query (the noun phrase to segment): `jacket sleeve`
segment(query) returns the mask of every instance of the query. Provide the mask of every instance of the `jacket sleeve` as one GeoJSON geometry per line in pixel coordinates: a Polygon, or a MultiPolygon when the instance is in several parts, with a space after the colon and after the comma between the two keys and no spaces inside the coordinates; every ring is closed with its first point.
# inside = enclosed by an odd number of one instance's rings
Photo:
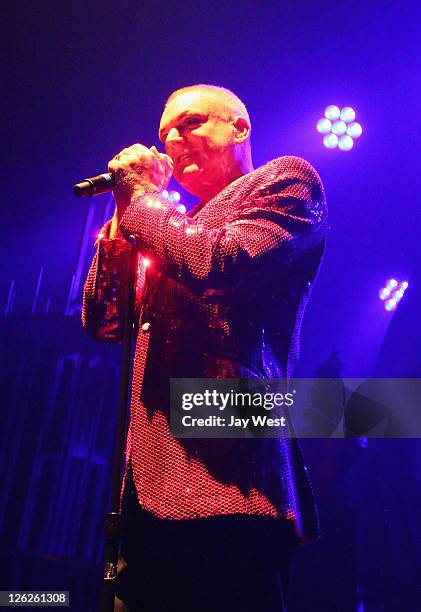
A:
{"type": "Polygon", "coordinates": [[[131,259],[131,248],[124,238],[108,239],[110,222],[108,222],[100,232],[96,245],[96,251],[85,282],[83,294],[82,323],[88,335],[96,340],[106,342],[117,342],[123,340],[124,326],[128,309],[128,294],[131,259]]]}
{"type": "Polygon", "coordinates": [[[310,164],[298,158],[292,157],[275,160],[239,180],[253,179],[254,186],[240,204],[233,199],[233,213],[230,219],[215,229],[206,229],[200,222],[179,212],[157,193],[148,193],[134,200],[127,209],[120,224],[122,234],[148,257],[156,261],[163,273],[187,285],[194,291],[202,293],[232,291],[253,278],[261,278],[274,271],[274,266],[285,266],[323,238],[326,215],[324,191],[319,177],[310,164]]]}

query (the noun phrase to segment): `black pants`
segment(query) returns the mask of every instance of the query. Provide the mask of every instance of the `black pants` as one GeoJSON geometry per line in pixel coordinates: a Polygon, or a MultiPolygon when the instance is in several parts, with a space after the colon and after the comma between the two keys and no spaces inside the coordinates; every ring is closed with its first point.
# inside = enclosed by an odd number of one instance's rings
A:
{"type": "Polygon", "coordinates": [[[123,537],[121,554],[128,565],[118,574],[116,595],[129,607],[131,612],[191,611],[210,612],[282,612],[285,608],[285,598],[290,566],[298,541],[289,523],[268,517],[241,515],[230,515],[201,519],[178,521],[159,519],[144,511],[138,505],[136,494],[128,486],[123,499],[123,537]]]}

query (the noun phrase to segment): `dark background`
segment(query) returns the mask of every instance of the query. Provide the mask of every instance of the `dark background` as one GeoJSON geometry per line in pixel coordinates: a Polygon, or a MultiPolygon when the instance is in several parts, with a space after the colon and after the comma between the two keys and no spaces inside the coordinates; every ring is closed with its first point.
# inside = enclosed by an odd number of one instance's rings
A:
{"type": "MultiPolygon", "coordinates": [[[[8,484],[3,493],[3,537],[9,561],[19,569],[10,574],[8,586],[35,584],[35,578],[21,571],[16,551],[39,559],[46,551],[56,559],[85,560],[95,572],[100,559],[100,521],[106,501],[107,445],[99,452],[95,440],[112,435],[114,385],[102,402],[106,434],[91,433],[90,452],[81,450],[73,500],[88,499],[86,507],[78,509],[81,526],[87,516],[96,528],[84,552],[64,547],[61,531],[43,539],[28,535],[29,523],[34,534],[46,531],[46,517],[28,510],[28,487],[35,487],[33,495],[44,496],[34,471],[40,457],[50,456],[53,481],[59,483],[79,441],[62,433],[93,424],[97,404],[87,400],[90,367],[97,371],[99,387],[105,367],[110,367],[118,379],[118,349],[94,344],[84,338],[79,322],[81,284],[68,304],[72,275],[90,263],[96,231],[113,208],[107,195],[96,198],[93,204],[73,198],[72,183],[105,170],[107,161],[122,148],[136,142],[158,145],[157,128],[164,101],[175,88],[200,82],[218,84],[234,90],[245,102],[252,118],[255,167],[284,153],[305,157],[316,167],[325,185],[331,221],[326,256],[303,323],[300,375],[312,376],[323,363],[342,376],[418,376],[420,371],[420,146],[420,4],[416,2],[253,2],[215,3],[199,0],[192,2],[16,2],[3,4],[3,45],[7,62],[3,83],[2,237],[0,255],[4,266],[0,281],[0,310],[6,343],[2,373],[4,394],[2,463],[8,484]],[[364,131],[351,152],[325,149],[314,126],[328,104],[353,106],[364,131]],[[387,314],[377,292],[390,277],[409,281],[409,287],[396,312],[387,314]],[[90,505],[89,488],[80,489],[86,464],[104,465],[99,506],[90,505]],[[63,435],[62,447],[47,451],[40,440],[63,435]],[[56,381],[66,381],[61,401],[56,381]],[[34,299],[41,266],[43,271],[35,306],[34,299]],[[46,434],[54,413],[54,434],[46,434]]],[[[346,441],[315,441],[307,444],[307,454],[326,527],[325,542],[301,555],[296,581],[311,584],[309,599],[319,589],[321,610],[339,609],[378,610],[393,604],[395,610],[411,609],[417,595],[412,589],[420,559],[413,542],[419,541],[419,464],[418,441],[382,441],[365,444],[346,441]]],[[[295,590],[296,610],[306,609],[298,585],[295,590]]],[[[50,516],[64,509],[53,504],[58,494],[50,500],[50,516]]],[[[194,199],[182,191],[182,199],[189,207],[194,199]]]]}

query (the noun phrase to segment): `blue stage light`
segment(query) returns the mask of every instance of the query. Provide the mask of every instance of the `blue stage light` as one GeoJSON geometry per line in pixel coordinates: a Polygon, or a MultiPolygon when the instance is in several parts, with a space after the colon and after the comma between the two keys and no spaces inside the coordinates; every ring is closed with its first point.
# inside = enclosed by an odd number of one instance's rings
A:
{"type": "Polygon", "coordinates": [[[396,279],[392,278],[387,281],[385,285],[379,292],[379,298],[384,302],[384,306],[386,310],[390,312],[396,308],[398,303],[402,300],[404,294],[409,285],[408,281],[403,281],[399,283],[396,279]]]}
{"type": "Polygon", "coordinates": [[[335,134],[337,135],[341,135],[346,133],[347,129],[346,123],[343,121],[337,121],[333,123],[331,131],[335,134]]]}
{"type": "Polygon", "coordinates": [[[168,200],[171,202],[179,202],[181,197],[179,192],[175,191],[170,191],[168,196],[168,200]]]}
{"type": "Polygon", "coordinates": [[[332,124],[330,120],[325,118],[321,118],[317,123],[317,129],[319,133],[325,134],[330,132],[332,127],[332,124]]]}
{"type": "Polygon", "coordinates": [[[324,136],[323,141],[324,146],[330,149],[337,147],[338,143],[338,138],[335,134],[331,133],[324,136]]]}
{"type": "Polygon", "coordinates": [[[319,133],[324,134],[323,142],[324,146],[331,149],[338,148],[343,151],[350,151],[354,145],[353,139],[358,138],[362,133],[362,128],[360,124],[354,121],[356,114],[354,109],[350,107],[344,107],[341,109],[335,105],[331,105],[325,108],[324,117],[317,121],[316,128],[319,133]]]}
{"type": "Polygon", "coordinates": [[[180,204],[177,206],[177,210],[182,213],[185,214],[187,209],[186,208],[184,204],[180,204]]]}
{"type": "Polygon", "coordinates": [[[345,107],[341,109],[340,115],[340,119],[348,123],[354,121],[356,114],[353,108],[349,107],[345,107]]]}
{"type": "Polygon", "coordinates": [[[342,150],[347,151],[348,151],[352,149],[354,144],[353,140],[350,136],[346,135],[339,137],[338,147],[342,150]]]}
{"type": "MultiPolygon", "coordinates": [[[[174,190],[170,191],[169,191],[165,189],[160,194],[170,202],[174,204],[180,202],[181,197],[179,192],[174,190]]],[[[186,207],[182,204],[177,205],[177,210],[184,213],[186,212],[186,207]]]]}
{"type": "Polygon", "coordinates": [[[329,120],[333,121],[339,118],[340,116],[340,110],[338,106],[334,105],[329,105],[325,110],[325,118],[329,119],[329,120]]]}
{"type": "Polygon", "coordinates": [[[355,122],[351,123],[350,123],[347,129],[347,134],[353,138],[357,138],[361,136],[362,132],[362,127],[359,123],[355,122]]]}
{"type": "Polygon", "coordinates": [[[384,300],[390,296],[391,291],[389,288],[385,287],[379,291],[379,296],[381,300],[384,300]]]}
{"type": "Polygon", "coordinates": [[[394,299],[390,299],[386,302],[385,307],[385,309],[390,312],[391,311],[396,308],[396,301],[395,303],[394,299]]]}

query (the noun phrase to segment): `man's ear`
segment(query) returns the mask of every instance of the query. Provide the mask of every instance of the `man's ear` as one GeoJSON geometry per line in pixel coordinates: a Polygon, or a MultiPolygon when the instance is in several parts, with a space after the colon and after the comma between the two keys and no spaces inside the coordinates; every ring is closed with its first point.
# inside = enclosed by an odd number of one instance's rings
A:
{"type": "Polygon", "coordinates": [[[248,122],[245,118],[241,117],[237,117],[233,123],[235,130],[235,141],[239,144],[243,142],[248,139],[251,130],[250,126],[248,122]]]}

